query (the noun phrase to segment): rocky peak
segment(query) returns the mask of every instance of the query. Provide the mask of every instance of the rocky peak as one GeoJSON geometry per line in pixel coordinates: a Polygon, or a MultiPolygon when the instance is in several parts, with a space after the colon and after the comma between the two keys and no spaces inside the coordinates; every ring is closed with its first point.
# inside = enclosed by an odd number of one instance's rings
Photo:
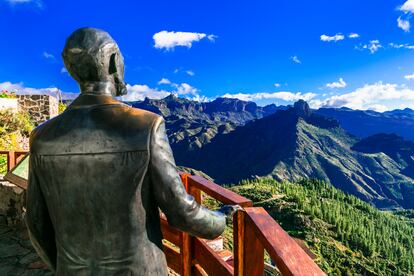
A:
{"type": "Polygon", "coordinates": [[[293,109],[297,115],[301,116],[302,117],[308,117],[311,115],[311,111],[309,106],[307,102],[301,99],[294,103],[293,109]]]}

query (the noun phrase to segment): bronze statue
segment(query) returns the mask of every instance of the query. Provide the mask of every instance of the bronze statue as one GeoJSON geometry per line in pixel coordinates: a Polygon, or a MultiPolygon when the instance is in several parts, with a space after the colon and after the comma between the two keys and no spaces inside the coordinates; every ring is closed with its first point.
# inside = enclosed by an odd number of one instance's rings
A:
{"type": "Polygon", "coordinates": [[[83,28],[76,31],[68,38],[62,55],[68,72],[79,82],[81,93],[64,113],[42,124],[32,132],[30,140],[30,162],[26,220],[32,242],[40,256],[57,275],[167,275],[167,264],[162,249],[162,234],[160,229],[159,208],[164,212],[170,225],[196,236],[211,239],[223,233],[226,222],[226,212],[231,214],[234,208],[226,206],[221,212],[210,211],[200,205],[186,193],[179,176],[165,130],[165,123],[162,117],[150,112],[130,107],[112,98],[125,93],[123,57],[115,41],[105,31],[89,28],[83,28]]]}

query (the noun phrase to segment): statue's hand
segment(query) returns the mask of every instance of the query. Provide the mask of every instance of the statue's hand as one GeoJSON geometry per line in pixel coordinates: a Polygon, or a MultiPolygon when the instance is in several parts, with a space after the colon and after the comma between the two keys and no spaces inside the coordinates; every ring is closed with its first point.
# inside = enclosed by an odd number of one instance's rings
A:
{"type": "Polygon", "coordinates": [[[237,205],[224,205],[219,209],[218,208],[217,212],[224,214],[227,218],[228,219],[232,217],[235,212],[239,210],[243,210],[243,208],[241,206],[237,205]]]}

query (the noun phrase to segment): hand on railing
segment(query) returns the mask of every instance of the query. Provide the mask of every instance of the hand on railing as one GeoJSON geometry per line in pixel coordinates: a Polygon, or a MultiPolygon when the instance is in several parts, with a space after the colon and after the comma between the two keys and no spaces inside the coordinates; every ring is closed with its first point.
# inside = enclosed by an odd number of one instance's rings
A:
{"type": "Polygon", "coordinates": [[[237,205],[223,205],[222,207],[217,210],[217,212],[224,214],[226,217],[227,221],[232,218],[235,212],[239,210],[244,210],[241,206],[237,205]]]}

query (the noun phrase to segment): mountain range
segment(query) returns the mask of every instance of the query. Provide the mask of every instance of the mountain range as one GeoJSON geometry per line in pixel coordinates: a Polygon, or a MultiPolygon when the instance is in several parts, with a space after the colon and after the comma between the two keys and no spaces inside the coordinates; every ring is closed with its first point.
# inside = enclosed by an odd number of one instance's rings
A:
{"type": "Polygon", "coordinates": [[[408,108],[401,110],[396,110],[384,112],[382,113],[370,110],[363,111],[346,108],[321,108],[315,111],[318,114],[329,117],[334,118],[339,121],[342,127],[350,133],[359,137],[365,137],[380,133],[394,133],[406,139],[414,140],[414,110],[408,108]]]}
{"type": "MultiPolygon", "coordinates": [[[[242,180],[260,177],[270,177],[280,181],[286,180],[294,181],[306,178],[322,179],[342,190],[382,208],[393,208],[397,207],[414,208],[414,143],[395,134],[383,133],[356,135],[343,126],[344,114],[352,116],[361,116],[359,111],[327,109],[311,110],[306,102],[300,100],[292,107],[279,107],[272,105],[261,107],[254,103],[233,99],[219,98],[212,102],[202,103],[170,96],[160,100],[148,100],[132,103],[136,107],[153,111],[164,116],[167,124],[168,134],[177,164],[199,170],[211,176],[218,183],[237,183],[242,180]],[[341,114],[340,120],[326,113],[341,114]]],[[[412,114],[407,110],[399,112],[364,114],[366,116],[389,118],[406,117],[407,122],[398,122],[402,125],[410,123],[412,114]]]]}

